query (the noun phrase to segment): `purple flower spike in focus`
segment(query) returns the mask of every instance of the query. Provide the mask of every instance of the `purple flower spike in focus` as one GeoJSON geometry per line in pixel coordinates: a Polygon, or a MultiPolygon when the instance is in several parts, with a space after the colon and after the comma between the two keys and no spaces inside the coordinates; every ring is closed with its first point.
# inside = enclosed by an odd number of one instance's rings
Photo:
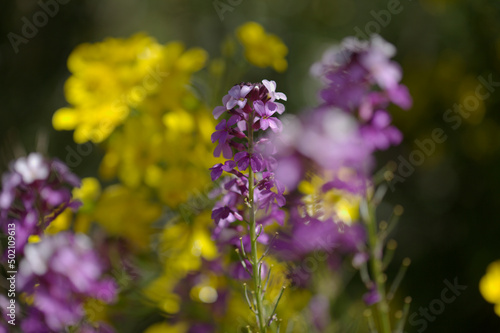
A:
{"type": "Polygon", "coordinates": [[[246,83],[234,86],[223,99],[223,106],[216,107],[213,113],[216,118],[226,113],[230,115],[229,120],[222,119],[212,136],[212,142],[219,141],[213,156],[218,157],[221,152],[227,161],[223,164],[219,163],[210,168],[212,180],[219,178],[224,170],[231,176],[223,183],[222,197],[213,207],[212,218],[216,224],[212,235],[220,247],[230,245],[237,248],[241,261],[232,263],[232,274],[240,278],[252,278],[256,301],[257,325],[262,333],[265,327],[273,318],[264,318],[263,306],[261,302],[264,298],[261,274],[266,266],[263,257],[257,257],[257,242],[268,245],[270,237],[264,231],[264,226],[276,222],[283,225],[284,213],[278,209],[286,204],[285,187],[275,180],[274,171],[277,167],[277,161],[274,155],[277,150],[272,142],[267,136],[271,132],[276,135],[282,131],[283,126],[280,120],[272,115],[284,113],[284,106],[275,100],[286,100],[286,95],[276,92],[276,85],[274,81],[263,80],[262,83],[246,83]],[[233,147],[236,151],[233,158],[233,147]]]}

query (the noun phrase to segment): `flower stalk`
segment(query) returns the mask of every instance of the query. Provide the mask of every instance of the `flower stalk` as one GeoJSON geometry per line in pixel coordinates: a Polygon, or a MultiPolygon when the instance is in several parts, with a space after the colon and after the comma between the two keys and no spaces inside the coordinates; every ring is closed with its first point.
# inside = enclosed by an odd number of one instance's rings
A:
{"type": "MultiPolygon", "coordinates": [[[[260,262],[257,249],[257,241],[255,211],[254,194],[255,184],[254,173],[251,167],[249,167],[249,186],[248,184],[249,194],[248,200],[249,206],[249,223],[251,247],[251,255],[250,260],[252,264],[252,274],[254,286],[256,302],[256,310],[257,322],[260,333],[265,333],[266,331],[264,318],[265,316],[264,308],[262,302],[263,297],[262,282],[260,271],[260,262]]],[[[253,122],[253,117],[249,117],[248,128],[248,151],[249,155],[253,154],[253,130],[252,126],[253,122]]]]}
{"type": "Polygon", "coordinates": [[[373,305],[375,307],[378,318],[381,333],[392,333],[389,312],[389,308],[386,295],[385,286],[385,282],[386,278],[383,272],[382,248],[377,235],[378,233],[375,212],[376,210],[374,204],[367,199],[366,203],[367,213],[366,220],[368,235],[368,242],[370,253],[370,266],[373,279],[375,284],[375,288],[380,298],[380,299],[377,303],[373,305]]]}

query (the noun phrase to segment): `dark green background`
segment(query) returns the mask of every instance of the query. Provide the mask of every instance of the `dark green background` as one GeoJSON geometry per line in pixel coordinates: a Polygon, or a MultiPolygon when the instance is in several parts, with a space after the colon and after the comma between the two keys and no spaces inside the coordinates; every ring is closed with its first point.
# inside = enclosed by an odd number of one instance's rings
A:
{"type": "MultiPolygon", "coordinates": [[[[500,258],[500,221],[498,211],[500,204],[500,118],[499,114],[500,96],[496,90],[484,103],[484,111],[479,111],[455,130],[443,120],[443,114],[478,84],[477,77],[492,75],[494,81],[500,81],[500,1],[401,0],[402,12],[391,16],[390,24],[380,26],[380,34],[398,48],[396,59],[404,69],[404,80],[415,100],[413,109],[408,112],[394,109],[395,122],[403,131],[406,139],[402,145],[379,155],[379,165],[402,156],[407,159],[415,147],[414,140],[429,138],[433,128],[443,128],[448,140],[436,146],[436,151],[387,197],[389,202],[403,204],[405,213],[394,236],[399,244],[396,261],[408,256],[413,260],[403,284],[403,294],[414,297],[410,313],[440,297],[444,281],[456,279],[468,288],[429,325],[425,332],[500,332],[500,319],[493,314],[493,306],[484,301],[478,291],[479,280],[490,262],[500,258]]],[[[56,109],[66,105],[62,87],[69,74],[66,67],[66,59],[73,48],[83,42],[95,42],[109,36],[126,37],[138,31],[146,31],[163,43],[175,39],[182,40],[189,46],[202,46],[213,56],[220,55],[220,42],[244,21],[254,20],[264,25],[266,29],[280,36],[289,47],[289,70],[284,74],[277,74],[269,70],[258,70],[245,77],[246,81],[259,80],[265,77],[276,80],[280,89],[288,95],[287,110],[297,112],[316,103],[315,91],[316,87],[308,76],[309,65],[318,59],[326,46],[356,32],[355,27],[362,29],[375,20],[371,13],[386,9],[390,1],[314,0],[243,0],[220,20],[211,0],[188,1],[118,0],[73,0],[59,8],[59,12],[26,44],[21,44],[16,55],[7,38],[8,32],[21,33],[23,17],[30,19],[40,8],[35,0],[2,0],[0,4],[0,96],[1,170],[5,169],[8,162],[21,147],[29,151],[36,149],[38,132],[48,136],[48,154],[66,160],[68,150],[77,149],[70,132],[55,132],[51,126],[51,116],[56,109]]],[[[90,155],[84,157],[75,170],[81,176],[95,175],[102,154],[96,146],[90,155]]],[[[408,325],[406,332],[417,332],[418,327],[408,325]]],[[[393,274],[397,268],[395,264],[388,273],[393,274]]]]}

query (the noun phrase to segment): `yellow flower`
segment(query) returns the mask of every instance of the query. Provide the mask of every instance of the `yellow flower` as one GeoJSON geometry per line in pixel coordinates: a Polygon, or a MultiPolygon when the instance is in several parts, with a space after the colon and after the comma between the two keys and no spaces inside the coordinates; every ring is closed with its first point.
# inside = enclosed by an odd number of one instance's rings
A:
{"type": "Polygon", "coordinates": [[[336,189],[332,189],[326,192],[322,191],[322,187],[327,181],[336,177],[340,178],[349,176],[349,169],[343,169],[335,175],[331,174],[327,174],[324,176],[312,175],[310,180],[304,180],[299,185],[299,190],[305,195],[303,200],[306,205],[307,213],[312,216],[316,216],[322,219],[326,219],[333,217],[335,221],[340,221],[349,225],[356,221],[359,217],[359,206],[361,197],[346,191],[336,189]]]}
{"type": "Polygon", "coordinates": [[[267,34],[262,26],[255,22],[247,22],[238,28],[236,33],[239,40],[243,45],[245,49],[245,56],[248,61],[255,66],[263,68],[272,66],[277,72],[284,72],[287,68],[288,64],[285,58],[289,50],[279,37],[271,34],[267,34]]]}
{"type": "Polygon", "coordinates": [[[188,325],[184,323],[180,323],[173,325],[172,325],[165,323],[155,323],[147,328],[144,332],[145,333],[183,333],[187,332],[188,328],[188,325]]]}
{"type": "Polygon", "coordinates": [[[479,288],[481,293],[485,300],[491,303],[495,304],[495,311],[498,316],[500,316],[500,259],[490,264],[487,269],[486,275],[484,275],[480,281],[479,288]]]}
{"type": "Polygon", "coordinates": [[[82,44],[73,51],[68,60],[68,67],[72,74],[65,84],[65,96],[71,106],[57,110],[53,117],[53,127],[58,130],[74,130],[74,141],[80,144],[89,140],[98,143],[108,138],[115,128],[124,122],[132,110],[139,110],[149,97],[157,95],[166,101],[159,108],[178,106],[180,98],[189,90],[185,87],[189,82],[191,74],[201,69],[205,64],[207,55],[204,50],[196,48],[185,51],[182,43],[176,42],[161,46],[152,38],[144,34],[137,34],[127,39],[109,38],[102,42],[93,44],[82,44]]]}
{"type": "Polygon", "coordinates": [[[122,236],[129,240],[140,249],[146,249],[150,242],[150,237],[154,231],[150,225],[161,216],[161,206],[151,201],[148,193],[139,189],[133,191],[122,185],[112,185],[104,190],[95,208],[94,216],[96,221],[111,235],[122,236]]]}
{"type": "Polygon", "coordinates": [[[196,216],[192,224],[182,221],[171,226],[167,226],[164,230],[160,241],[159,252],[160,256],[165,260],[165,266],[168,272],[176,271],[182,274],[199,269],[203,258],[207,260],[214,260],[218,255],[217,248],[214,242],[211,238],[209,226],[211,225],[212,221],[210,216],[210,212],[204,212],[196,216]]]}
{"type": "Polygon", "coordinates": [[[172,314],[177,313],[180,309],[180,297],[172,291],[177,283],[181,277],[175,275],[170,272],[165,272],[165,273],[151,282],[143,291],[144,295],[149,299],[157,304],[160,309],[166,313],[172,314]]]}

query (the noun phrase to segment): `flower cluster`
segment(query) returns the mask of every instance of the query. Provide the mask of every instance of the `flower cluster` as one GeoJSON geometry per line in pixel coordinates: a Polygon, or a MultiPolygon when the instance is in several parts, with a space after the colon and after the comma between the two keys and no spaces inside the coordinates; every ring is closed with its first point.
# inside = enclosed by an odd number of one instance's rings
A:
{"type": "MultiPolygon", "coordinates": [[[[80,207],[81,203],[72,196],[72,189],[81,185],[80,179],[71,172],[66,165],[56,159],[50,160],[37,153],[32,153],[25,157],[19,158],[11,163],[9,172],[3,175],[0,196],[0,208],[1,226],[4,231],[15,244],[15,260],[9,260],[9,271],[18,270],[15,289],[20,294],[16,307],[20,316],[22,332],[57,332],[80,323],[84,318],[85,313],[83,309],[84,302],[89,298],[96,298],[108,303],[115,297],[116,289],[113,281],[109,279],[101,280],[103,268],[87,237],[83,235],[75,235],[70,232],[56,232],[61,229],[58,220],[66,220],[66,211],[80,207]]],[[[81,327],[83,331],[90,332],[98,331],[113,332],[104,324],[97,329],[94,323],[87,323],[81,327]]],[[[9,250],[9,259],[13,259],[9,250]]]]}
{"type": "Polygon", "coordinates": [[[48,160],[38,153],[31,153],[26,157],[22,157],[11,163],[9,172],[5,173],[2,178],[2,190],[0,194],[0,210],[1,228],[7,233],[8,224],[16,224],[16,251],[21,254],[30,236],[40,236],[55,218],[67,208],[75,209],[79,207],[80,203],[72,199],[71,188],[80,186],[80,179],[72,173],[65,164],[57,160],[48,160]]]}
{"type": "Polygon", "coordinates": [[[113,301],[116,295],[116,287],[112,279],[101,278],[103,271],[103,267],[96,252],[92,249],[92,245],[87,236],[80,234],[75,235],[69,232],[62,232],[55,235],[43,238],[39,243],[28,244],[25,248],[25,255],[20,264],[17,285],[19,291],[26,293],[26,297],[32,297],[32,302],[27,311],[28,315],[22,322],[23,333],[58,331],[62,331],[65,327],[77,325],[84,317],[83,303],[88,298],[95,298],[108,303],[113,301]]]}
{"type": "MultiPolygon", "coordinates": [[[[284,129],[279,138],[273,140],[279,152],[276,156],[279,167],[274,177],[291,191],[287,200],[295,204],[288,221],[291,227],[274,245],[274,249],[282,259],[298,262],[317,250],[326,253],[329,266],[334,268],[339,262],[339,254],[354,254],[353,264],[356,268],[364,265],[371,255],[373,260],[381,260],[381,251],[369,253],[374,244],[367,244],[367,230],[358,222],[360,205],[371,198],[373,191],[371,176],[374,163],[373,153],[378,150],[386,149],[391,145],[400,143],[402,136],[398,129],[392,125],[387,108],[392,102],[405,110],[411,106],[411,99],[405,86],[399,83],[402,75],[399,66],[390,60],[396,50],[379,36],[375,36],[369,41],[360,41],[354,38],[346,38],[340,46],[326,52],[322,61],[312,66],[312,73],[323,79],[326,86],[320,93],[323,103],[300,118],[289,116],[284,120],[284,129]]],[[[377,303],[382,299],[380,289],[375,289],[373,281],[367,280],[366,285],[370,291],[365,298],[368,303],[377,303]]],[[[293,282],[303,286],[308,280],[310,273],[299,271],[291,273],[293,282]]],[[[370,216],[367,224],[373,223],[370,216]]],[[[376,271],[374,277],[382,273],[376,271]]]]}
{"type": "Polygon", "coordinates": [[[327,51],[324,55],[322,61],[313,65],[311,72],[316,76],[322,78],[326,86],[320,94],[324,103],[300,119],[290,117],[282,137],[280,151],[282,156],[280,166],[281,173],[276,176],[291,188],[295,188],[305,174],[304,159],[317,165],[324,170],[332,170],[336,172],[335,178],[327,185],[328,189],[339,188],[355,193],[367,188],[369,176],[373,166],[373,152],[386,149],[391,145],[399,144],[402,139],[400,131],[391,124],[391,118],[387,109],[391,102],[405,109],[409,108],[412,102],[406,87],[399,83],[402,75],[399,66],[389,59],[395,54],[395,47],[376,35],[369,41],[360,41],[355,38],[346,38],[341,44],[327,51]]]}
{"type": "MultiPolygon", "coordinates": [[[[264,80],[258,84],[244,83],[234,86],[223,99],[223,105],[215,108],[213,112],[215,119],[219,118],[223,114],[227,114],[229,118],[221,120],[212,136],[212,142],[218,142],[213,155],[218,157],[221,153],[226,160],[224,164],[219,162],[211,168],[211,176],[214,181],[225,172],[233,176],[224,181],[222,198],[217,202],[212,212],[212,217],[216,225],[214,232],[214,237],[221,242],[240,246],[239,235],[244,229],[237,221],[248,221],[243,211],[249,201],[253,202],[262,213],[258,216],[259,234],[258,241],[265,243],[270,239],[262,230],[263,226],[275,221],[283,225],[284,215],[279,208],[285,205],[284,187],[275,177],[275,172],[277,165],[274,157],[275,149],[269,138],[263,135],[257,138],[258,134],[269,130],[277,134],[282,131],[282,122],[275,116],[284,112],[284,105],[277,100],[286,100],[286,96],[282,93],[276,92],[276,85],[274,81],[264,80]]],[[[250,250],[250,239],[248,235],[242,238],[246,250],[250,250]]]]}
{"type": "Polygon", "coordinates": [[[361,41],[353,37],[345,38],[341,44],[325,52],[322,61],[313,65],[311,72],[315,75],[322,78],[328,85],[319,93],[325,105],[332,106],[355,115],[361,124],[360,134],[368,146],[373,150],[386,149],[391,145],[396,145],[401,142],[402,136],[398,129],[390,125],[391,118],[386,109],[389,104],[393,103],[404,109],[411,107],[412,101],[406,86],[399,84],[403,74],[398,64],[390,60],[394,55],[396,51],[395,47],[377,35],[373,35],[370,41],[361,41]]]}
{"type": "Polygon", "coordinates": [[[243,45],[245,49],[245,57],[251,64],[262,68],[271,66],[278,72],[283,72],[287,69],[288,65],[285,57],[288,52],[288,48],[279,37],[272,34],[267,34],[262,26],[255,22],[248,22],[237,28],[237,38],[243,45]]]}

